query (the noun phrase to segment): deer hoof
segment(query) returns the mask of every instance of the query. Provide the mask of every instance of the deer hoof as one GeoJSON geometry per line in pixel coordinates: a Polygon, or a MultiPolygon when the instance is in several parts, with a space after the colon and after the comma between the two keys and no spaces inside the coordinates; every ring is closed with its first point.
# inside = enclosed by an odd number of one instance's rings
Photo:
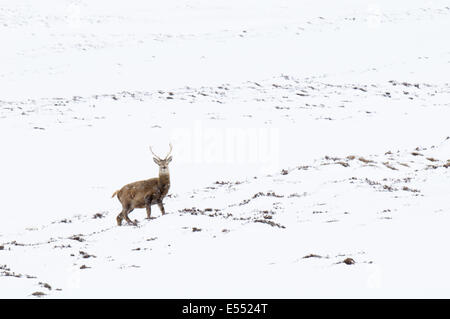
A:
{"type": "Polygon", "coordinates": [[[132,221],[128,224],[131,224],[133,226],[137,226],[138,225],[138,221],[136,220],[132,221]]]}

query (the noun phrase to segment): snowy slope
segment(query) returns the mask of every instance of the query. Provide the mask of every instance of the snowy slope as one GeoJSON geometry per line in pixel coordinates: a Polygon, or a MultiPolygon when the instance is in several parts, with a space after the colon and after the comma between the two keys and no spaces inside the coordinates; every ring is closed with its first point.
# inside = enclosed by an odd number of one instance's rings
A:
{"type": "Polygon", "coordinates": [[[447,250],[450,203],[448,196],[450,156],[449,106],[450,43],[442,40],[450,28],[450,7],[447,1],[343,1],[174,1],[158,4],[135,0],[123,4],[102,1],[28,1],[0,2],[0,35],[8,45],[1,50],[0,87],[0,191],[3,203],[0,228],[0,294],[1,298],[46,296],[53,298],[113,297],[187,298],[248,297],[282,298],[317,297],[447,297],[449,257],[447,250]],[[155,206],[153,220],[145,220],[145,210],[135,210],[130,217],[139,221],[138,226],[116,226],[115,219],[121,205],[111,194],[126,183],[157,175],[148,145],[162,154],[167,151],[169,141],[174,145],[170,194],[165,200],[167,215],[161,216],[155,206]]]}

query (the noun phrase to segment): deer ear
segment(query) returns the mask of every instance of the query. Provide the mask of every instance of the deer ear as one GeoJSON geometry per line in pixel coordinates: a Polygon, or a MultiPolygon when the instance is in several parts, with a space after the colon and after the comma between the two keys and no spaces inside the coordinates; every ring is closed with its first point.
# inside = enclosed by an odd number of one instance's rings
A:
{"type": "Polygon", "coordinates": [[[166,160],[168,164],[169,163],[172,161],[172,156],[171,156],[166,160]]]}
{"type": "Polygon", "coordinates": [[[153,157],[154,162],[158,165],[160,165],[160,162],[157,158],[153,157]]]}

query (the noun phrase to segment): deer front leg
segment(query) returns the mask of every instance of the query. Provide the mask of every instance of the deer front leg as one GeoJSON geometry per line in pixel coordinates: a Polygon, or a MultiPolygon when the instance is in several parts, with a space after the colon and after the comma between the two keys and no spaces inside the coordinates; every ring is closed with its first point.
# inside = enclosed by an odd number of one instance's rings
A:
{"type": "Polygon", "coordinates": [[[151,219],[151,207],[152,197],[150,196],[146,196],[144,200],[145,200],[145,204],[147,213],[147,219],[151,219]]]}
{"type": "Polygon", "coordinates": [[[165,215],[165,210],[162,202],[161,200],[157,202],[157,203],[162,214],[163,215],[165,215]]]}
{"type": "Polygon", "coordinates": [[[146,206],[147,215],[147,219],[151,219],[151,206],[150,204],[146,206]]]}

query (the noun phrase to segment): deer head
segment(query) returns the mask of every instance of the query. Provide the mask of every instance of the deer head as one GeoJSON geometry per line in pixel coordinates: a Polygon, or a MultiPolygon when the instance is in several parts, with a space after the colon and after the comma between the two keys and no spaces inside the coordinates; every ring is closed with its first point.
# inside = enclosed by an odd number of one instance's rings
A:
{"type": "Polygon", "coordinates": [[[170,145],[170,149],[168,153],[164,159],[162,159],[154,153],[151,146],[150,145],[150,149],[154,157],[153,158],[154,162],[159,166],[159,171],[160,175],[163,174],[169,174],[168,164],[171,162],[172,158],[170,155],[172,151],[172,145],[170,142],[169,147],[170,145]]]}

